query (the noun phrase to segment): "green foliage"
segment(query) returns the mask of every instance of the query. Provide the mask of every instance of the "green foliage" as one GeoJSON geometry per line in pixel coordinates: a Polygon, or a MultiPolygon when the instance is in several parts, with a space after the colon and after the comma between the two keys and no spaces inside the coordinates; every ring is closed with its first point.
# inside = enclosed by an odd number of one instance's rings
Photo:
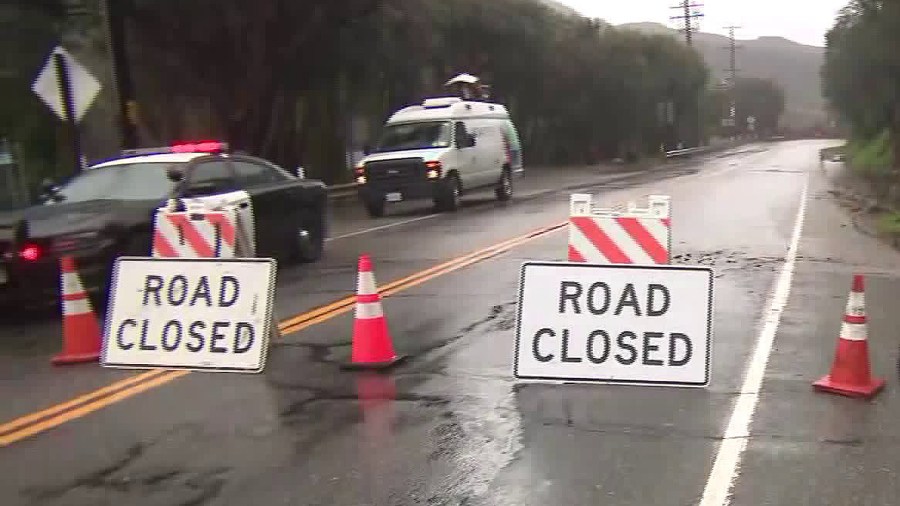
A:
{"type": "Polygon", "coordinates": [[[900,214],[893,212],[887,212],[879,218],[876,224],[877,229],[880,233],[895,237],[900,235],[900,214]]]}
{"type": "MultiPolygon", "coordinates": [[[[900,151],[900,74],[897,70],[900,66],[900,53],[896,49],[900,43],[900,3],[896,0],[853,0],[843,9],[834,26],[827,34],[827,46],[825,63],[822,69],[823,90],[832,107],[851,128],[855,137],[865,139],[872,139],[888,131],[892,140],[891,149],[894,153],[891,161],[897,164],[900,151]]],[[[879,153],[880,159],[868,148],[875,149],[871,146],[861,150],[866,153],[862,161],[868,168],[883,160],[883,153],[879,153]]]]}
{"type": "Polygon", "coordinates": [[[533,0],[404,0],[312,1],[272,0],[262,3],[243,0],[223,3],[212,1],[139,0],[129,23],[145,130],[159,141],[185,135],[212,135],[225,137],[234,145],[272,158],[286,165],[302,164],[329,181],[346,177],[344,154],[349,118],[363,118],[371,136],[390,111],[441,91],[441,84],[458,71],[474,73],[491,85],[495,99],[508,105],[518,125],[529,163],[564,163],[619,156],[626,151],[657,151],[661,141],[673,145],[685,136],[661,123],[657,114],[659,102],[674,101],[677,123],[687,123],[707,80],[707,70],[698,54],[673,38],[617,30],[588,19],[560,14],[533,0]],[[149,104],[186,104],[182,117],[149,104]],[[189,133],[184,127],[188,113],[197,128],[189,133]]]}
{"type": "Polygon", "coordinates": [[[877,136],[871,139],[851,141],[848,145],[849,161],[852,167],[864,174],[874,176],[886,173],[893,166],[892,141],[892,137],[890,132],[886,128],[877,136]]]}
{"type": "Polygon", "coordinates": [[[17,0],[0,6],[4,15],[0,19],[0,44],[4,49],[4,59],[0,67],[0,121],[0,138],[7,138],[13,145],[20,146],[23,164],[34,172],[32,179],[55,172],[57,146],[55,118],[31,91],[31,83],[56,41],[65,13],[62,0],[17,0]]]}
{"type": "Polygon", "coordinates": [[[755,117],[755,131],[763,135],[770,135],[776,132],[785,109],[785,97],[783,89],[773,80],[758,78],[737,78],[732,89],[718,89],[711,92],[708,100],[711,107],[709,120],[719,123],[722,118],[728,118],[731,100],[734,99],[736,126],[731,132],[745,133],[749,131],[748,117],[755,117]]]}
{"type": "MultiPolygon", "coordinates": [[[[528,163],[580,163],[606,158],[657,152],[661,143],[670,148],[689,139],[699,101],[706,100],[708,71],[701,57],[678,38],[616,29],[600,22],[551,10],[536,0],[238,0],[116,0],[125,2],[127,42],[135,85],[142,145],[157,145],[186,138],[219,137],[237,148],[269,158],[289,167],[303,165],[311,176],[334,182],[347,178],[346,148],[358,149],[374,136],[387,115],[398,108],[442,92],[441,84],[458,72],[474,73],[491,85],[494,99],[507,105],[516,121],[528,163]],[[660,112],[666,103],[673,103],[674,121],[671,125],[660,112]]],[[[0,132],[14,130],[33,143],[30,152],[54,153],[53,120],[23,82],[12,83],[2,107],[18,109],[0,114],[0,132]]],[[[67,0],[18,0],[23,16],[39,16],[21,36],[22,78],[31,80],[57,35],[60,13],[67,0]]],[[[80,18],[98,23],[93,15],[80,18]]]]}

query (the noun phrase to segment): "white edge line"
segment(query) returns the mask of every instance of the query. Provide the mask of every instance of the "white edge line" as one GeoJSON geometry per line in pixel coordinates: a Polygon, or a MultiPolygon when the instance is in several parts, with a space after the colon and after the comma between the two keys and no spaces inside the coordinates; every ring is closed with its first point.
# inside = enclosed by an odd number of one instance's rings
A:
{"type": "Polygon", "coordinates": [[[361,230],[333,237],[326,238],[325,241],[326,242],[352,237],[390,228],[437,217],[441,215],[436,213],[391,223],[376,227],[361,230]]]}
{"type": "Polygon", "coordinates": [[[782,314],[788,301],[806,212],[809,183],[808,175],[804,182],[800,203],[788,252],[784,264],[778,277],[763,319],[763,324],[738,397],[703,493],[700,506],[721,506],[729,504],[731,491],[738,474],[741,457],[748,443],[750,425],[757,405],[764,376],[782,314]]]}

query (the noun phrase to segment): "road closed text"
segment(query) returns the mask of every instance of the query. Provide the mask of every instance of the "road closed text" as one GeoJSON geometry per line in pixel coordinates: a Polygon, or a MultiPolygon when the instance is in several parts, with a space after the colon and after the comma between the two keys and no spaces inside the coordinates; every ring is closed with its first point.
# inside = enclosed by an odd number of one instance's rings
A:
{"type": "MultiPolygon", "coordinates": [[[[585,336],[573,336],[569,328],[553,328],[545,327],[538,330],[533,337],[531,350],[536,361],[543,362],[557,360],[568,363],[587,361],[593,364],[602,364],[609,360],[614,360],[622,365],[640,364],[648,366],[685,366],[691,359],[693,347],[690,337],[680,332],[644,331],[624,330],[611,334],[608,329],[594,328],[585,336]]],[[[561,281],[559,285],[557,310],[560,315],[572,315],[589,314],[595,316],[620,316],[624,314],[636,317],[657,318],[664,316],[671,306],[671,293],[665,285],[654,282],[642,287],[629,282],[621,287],[612,287],[606,282],[598,281],[585,285],[577,281],[561,281]]]]}
{"type": "Polygon", "coordinates": [[[274,262],[264,259],[167,259],[122,259],[118,261],[109,320],[105,328],[104,365],[127,367],[177,367],[216,370],[258,372],[264,363],[272,321],[274,262]]]}
{"type": "Polygon", "coordinates": [[[169,307],[177,317],[162,321],[155,321],[148,318],[127,318],[118,323],[113,344],[121,350],[130,350],[175,352],[183,350],[192,353],[248,353],[257,338],[255,326],[249,321],[221,319],[211,321],[190,318],[192,308],[198,307],[223,309],[234,306],[240,298],[240,283],[233,275],[203,276],[192,279],[179,273],[168,278],[154,274],[144,276],[142,306],[169,307]]]}
{"type": "Polygon", "coordinates": [[[520,289],[519,321],[517,330],[516,375],[522,378],[698,385],[707,383],[710,345],[711,276],[709,269],[660,266],[649,267],[555,263],[526,263],[520,289]]]}

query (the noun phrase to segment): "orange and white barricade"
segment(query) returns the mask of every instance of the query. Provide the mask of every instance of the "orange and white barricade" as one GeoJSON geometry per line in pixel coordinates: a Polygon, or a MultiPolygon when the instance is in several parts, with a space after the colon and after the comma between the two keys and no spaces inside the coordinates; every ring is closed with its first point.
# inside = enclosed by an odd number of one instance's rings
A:
{"type": "Polygon", "coordinates": [[[186,202],[185,211],[177,211],[177,202],[173,200],[165,207],[157,210],[154,223],[152,256],[168,258],[234,258],[255,256],[255,247],[252,230],[241,216],[236,205],[217,206],[211,209],[205,202],[186,202]]]}
{"type": "Polygon", "coordinates": [[[630,202],[626,208],[599,208],[594,206],[592,196],[588,194],[573,194],[570,198],[568,261],[604,264],[670,264],[671,238],[670,196],[650,195],[648,208],[639,208],[630,202]]]}

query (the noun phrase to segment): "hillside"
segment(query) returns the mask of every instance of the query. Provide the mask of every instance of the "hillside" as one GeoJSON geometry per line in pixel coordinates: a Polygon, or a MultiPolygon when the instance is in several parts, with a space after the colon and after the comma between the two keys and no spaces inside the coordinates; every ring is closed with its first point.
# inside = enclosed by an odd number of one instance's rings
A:
{"type": "Polygon", "coordinates": [[[565,5],[554,0],[539,0],[539,2],[543,4],[552,10],[561,14],[573,16],[582,16],[579,12],[572,8],[565,5]]]}
{"type": "MultiPolygon", "coordinates": [[[[824,48],[804,45],[779,37],[763,37],[753,40],[738,40],[737,64],[739,76],[772,78],[785,89],[786,109],[783,121],[786,126],[799,127],[809,126],[825,120],[824,101],[821,92],[819,72],[824,56],[824,48]]],[[[705,33],[695,33],[694,37],[695,45],[705,59],[710,70],[718,80],[726,77],[729,64],[728,37],[705,33]]],[[[619,24],[619,28],[633,29],[647,33],[681,35],[677,30],[655,23],[619,24]]]]}

